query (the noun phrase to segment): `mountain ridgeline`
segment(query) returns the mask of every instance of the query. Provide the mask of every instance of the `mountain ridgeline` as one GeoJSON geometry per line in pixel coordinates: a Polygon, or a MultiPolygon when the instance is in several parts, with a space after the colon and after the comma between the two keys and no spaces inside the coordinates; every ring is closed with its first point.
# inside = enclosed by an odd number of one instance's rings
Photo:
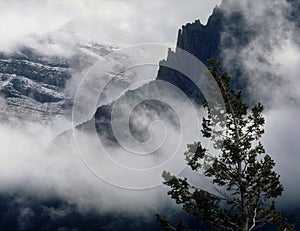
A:
{"type": "MultiPolygon", "coordinates": [[[[198,19],[193,23],[188,23],[181,28],[178,32],[177,42],[175,51],[169,49],[166,60],[161,60],[156,79],[168,82],[178,88],[183,92],[196,104],[201,105],[204,99],[202,92],[196,86],[188,77],[176,70],[167,66],[181,65],[181,63],[186,61],[181,59],[180,51],[183,50],[188,52],[200,60],[204,65],[209,66],[208,59],[215,59],[225,64],[224,50],[233,49],[236,51],[236,55],[233,59],[230,69],[224,65],[224,69],[232,74],[234,87],[245,90],[247,83],[247,75],[242,71],[243,66],[238,56],[238,50],[248,45],[251,40],[256,36],[255,30],[248,26],[243,14],[238,9],[229,13],[222,9],[224,2],[220,7],[216,7],[208,20],[207,25],[202,25],[198,19]]],[[[115,139],[110,125],[111,111],[114,103],[110,103],[112,104],[99,107],[95,115],[95,125],[99,135],[103,138],[106,138],[114,143],[115,139]]],[[[149,104],[144,107],[145,113],[155,110],[155,105],[152,105],[150,110],[149,104]]],[[[147,85],[139,88],[133,91],[140,92],[146,92],[147,85]]],[[[143,134],[137,134],[136,137],[143,136],[143,134]]],[[[126,94],[121,97],[127,97],[126,94]]],[[[157,108],[161,107],[157,104],[157,108]]],[[[155,104],[159,103],[156,100],[155,104]]]]}

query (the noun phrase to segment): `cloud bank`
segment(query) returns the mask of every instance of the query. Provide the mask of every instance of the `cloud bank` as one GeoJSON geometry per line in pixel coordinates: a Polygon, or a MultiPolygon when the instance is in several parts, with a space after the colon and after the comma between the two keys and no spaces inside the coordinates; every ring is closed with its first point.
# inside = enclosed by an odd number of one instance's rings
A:
{"type": "MultiPolygon", "coordinates": [[[[252,98],[253,102],[262,102],[266,108],[265,113],[266,121],[265,134],[263,139],[267,152],[274,158],[283,183],[285,187],[283,200],[279,202],[281,206],[291,205],[293,202],[293,208],[300,206],[298,192],[299,178],[295,177],[299,174],[300,154],[299,136],[300,124],[298,119],[300,111],[300,80],[299,76],[300,68],[300,58],[299,54],[300,44],[298,38],[299,28],[296,21],[290,19],[293,9],[286,1],[274,0],[276,1],[255,1],[255,3],[247,1],[229,1],[224,6],[225,11],[229,14],[236,12],[241,12],[246,21],[247,30],[254,32],[254,35],[247,45],[242,47],[236,45],[229,49],[223,49],[223,56],[225,60],[225,65],[230,69],[232,62],[237,62],[242,66],[242,70],[248,84],[246,87],[252,98]]],[[[223,39],[229,34],[225,32],[223,35],[223,39]]]]}
{"type": "Polygon", "coordinates": [[[90,41],[102,43],[111,43],[120,45],[125,44],[150,43],[161,43],[174,45],[176,40],[177,32],[180,25],[200,17],[201,21],[205,24],[212,10],[222,0],[206,0],[202,1],[190,0],[182,2],[178,0],[172,1],[169,0],[165,1],[98,1],[94,0],[82,1],[71,1],[67,0],[61,1],[46,1],[38,2],[34,0],[20,1],[0,1],[0,32],[5,35],[0,37],[0,50],[7,50],[14,47],[19,44],[30,44],[39,37],[43,36],[46,41],[48,35],[62,37],[72,44],[75,40],[90,41]]]}

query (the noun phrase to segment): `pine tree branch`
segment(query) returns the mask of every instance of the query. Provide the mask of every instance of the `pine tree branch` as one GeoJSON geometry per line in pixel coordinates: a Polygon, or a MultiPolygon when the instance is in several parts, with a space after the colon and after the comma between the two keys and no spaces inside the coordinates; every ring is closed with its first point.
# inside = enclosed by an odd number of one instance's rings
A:
{"type": "Polygon", "coordinates": [[[231,174],[230,172],[226,172],[230,170],[226,170],[227,167],[226,164],[221,161],[216,159],[216,160],[219,164],[223,165],[224,169],[223,167],[222,172],[223,173],[227,176],[227,179],[233,182],[235,182],[235,183],[238,187],[240,183],[239,182],[233,174],[233,173],[231,174]]]}
{"type": "Polygon", "coordinates": [[[212,186],[215,191],[217,191],[220,195],[224,195],[222,196],[218,196],[219,199],[229,202],[233,204],[239,205],[239,203],[233,200],[226,194],[220,190],[215,186],[212,186]]]}
{"type": "Polygon", "coordinates": [[[249,230],[250,231],[254,229],[256,225],[256,220],[257,212],[257,208],[255,208],[254,211],[254,213],[252,221],[253,223],[249,230]]]}

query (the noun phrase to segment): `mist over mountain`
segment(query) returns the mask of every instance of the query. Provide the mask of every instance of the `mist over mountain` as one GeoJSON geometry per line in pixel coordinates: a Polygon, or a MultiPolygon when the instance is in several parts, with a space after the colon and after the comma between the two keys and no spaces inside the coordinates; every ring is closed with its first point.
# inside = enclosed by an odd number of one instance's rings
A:
{"type": "MultiPolygon", "coordinates": [[[[280,210],[299,228],[299,216],[300,204],[297,187],[300,183],[296,176],[300,162],[298,137],[300,124],[298,119],[300,94],[299,63],[300,1],[294,0],[241,1],[223,0],[221,4],[215,7],[205,26],[197,19],[184,25],[178,31],[175,49],[169,49],[147,46],[122,52],[119,46],[81,40],[73,34],[71,22],[64,26],[64,30],[36,39],[30,39],[30,43],[0,53],[0,135],[3,163],[0,172],[0,228],[17,229],[118,230],[160,230],[154,218],[154,213],[164,211],[174,221],[182,215],[179,208],[167,197],[165,187],[150,187],[160,185],[162,171],[167,167],[181,169],[180,154],[170,166],[159,166],[172,158],[174,153],[184,153],[187,144],[196,140],[199,125],[195,118],[201,115],[201,103],[205,97],[196,85],[184,73],[169,67],[185,65],[182,50],[188,52],[207,65],[210,57],[221,62],[224,69],[232,76],[234,88],[243,90],[245,99],[251,104],[260,101],[266,106],[266,148],[274,158],[285,189],[283,198],[278,201],[280,210]],[[142,56],[145,60],[142,67],[137,66],[142,56]],[[129,126],[123,127],[117,122],[123,122],[129,126]],[[120,133],[114,131],[114,126],[121,126],[117,129],[120,133]],[[153,52],[157,58],[152,59],[153,52]],[[121,166],[128,168],[125,172],[121,166]],[[86,81],[91,76],[91,82],[86,81]]],[[[189,176],[194,180],[199,179],[186,169],[179,174],[189,176]]],[[[134,32],[138,38],[145,38],[144,34],[138,35],[135,27],[134,32]]],[[[193,225],[195,221],[185,216],[188,222],[193,225]]],[[[151,37],[160,36],[152,32],[151,37]]],[[[207,188],[207,181],[202,183],[207,188]]]]}

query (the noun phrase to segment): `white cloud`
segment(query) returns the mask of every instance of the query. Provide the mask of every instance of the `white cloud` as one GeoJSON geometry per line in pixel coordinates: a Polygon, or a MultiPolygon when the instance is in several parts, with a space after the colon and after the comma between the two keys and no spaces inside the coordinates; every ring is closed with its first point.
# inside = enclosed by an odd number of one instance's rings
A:
{"type": "Polygon", "coordinates": [[[163,1],[100,1],[93,0],[85,1],[70,1],[66,0],[62,1],[46,1],[38,2],[34,0],[18,1],[11,1],[0,1],[0,33],[6,36],[1,36],[0,41],[0,50],[6,50],[19,43],[22,44],[28,40],[28,36],[36,36],[40,37],[46,33],[59,33],[58,30],[67,30],[77,37],[84,41],[89,41],[91,40],[103,43],[129,44],[150,42],[160,43],[175,44],[178,29],[181,25],[199,18],[205,24],[215,5],[220,3],[221,0],[208,0],[200,1],[190,0],[182,2],[178,0],[174,1],[167,0],[163,1]]]}

